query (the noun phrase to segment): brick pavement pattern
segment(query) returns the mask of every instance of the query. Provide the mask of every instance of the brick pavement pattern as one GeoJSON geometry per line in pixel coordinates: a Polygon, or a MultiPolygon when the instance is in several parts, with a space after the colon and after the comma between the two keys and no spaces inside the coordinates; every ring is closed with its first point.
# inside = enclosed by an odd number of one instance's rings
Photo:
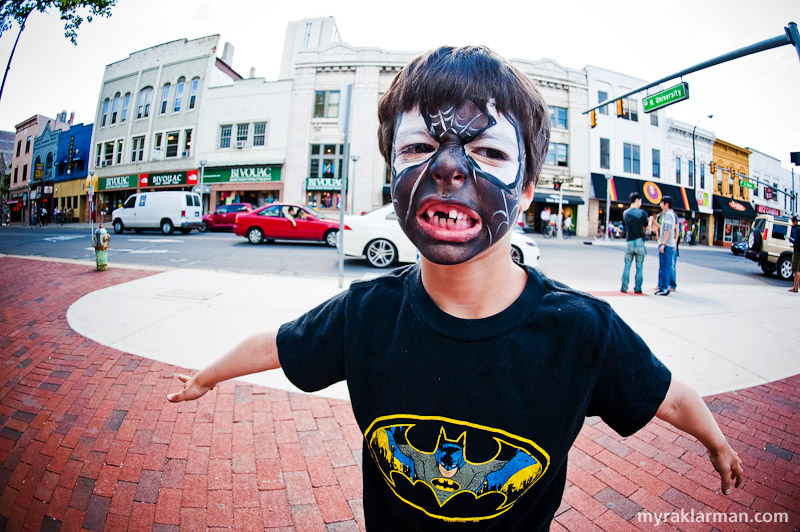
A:
{"type": "MultiPolygon", "coordinates": [[[[130,530],[135,531],[217,530],[221,529],[341,532],[364,529],[360,467],[361,436],[348,402],[230,382],[222,384],[199,401],[172,405],[164,396],[180,387],[173,373],[183,370],[96,344],[71,330],[65,316],[71,303],[93,290],[144,277],[154,272],[116,269],[97,273],[89,266],[0,257],[0,531],[130,530]]],[[[800,518],[800,375],[762,386],[706,398],[707,403],[744,462],[748,481],[728,498],[717,493],[719,482],[701,445],[657,420],[630,438],[622,439],[596,418],[588,419],[572,450],[564,498],[551,530],[596,531],[676,530],[697,531],[799,530],[800,518]],[[786,513],[788,523],[669,523],[658,526],[636,519],[639,512],[681,512],[786,513]]]]}

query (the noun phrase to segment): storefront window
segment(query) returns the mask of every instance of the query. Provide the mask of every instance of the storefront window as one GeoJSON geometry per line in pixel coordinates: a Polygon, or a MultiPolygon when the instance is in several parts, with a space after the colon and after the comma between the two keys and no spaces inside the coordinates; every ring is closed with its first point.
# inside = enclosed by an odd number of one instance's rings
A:
{"type": "Polygon", "coordinates": [[[749,237],[751,221],[747,220],[724,218],[724,223],[716,225],[716,231],[715,240],[730,243],[734,243],[746,240],[749,237]]]}

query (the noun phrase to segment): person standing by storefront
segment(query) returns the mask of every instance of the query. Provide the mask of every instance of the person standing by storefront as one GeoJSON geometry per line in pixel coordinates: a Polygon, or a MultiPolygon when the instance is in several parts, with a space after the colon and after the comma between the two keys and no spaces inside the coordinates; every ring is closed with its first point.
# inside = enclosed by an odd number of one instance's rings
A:
{"type": "Polygon", "coordinates": [[[798,216],[792,216],[792,226],[789,239],[793,246],[792,264],[793,270],[793,287],[788,291],[797,293],[800,286],[800,226],[798,226],[798,216]]]}
{"type": "Polygon", "coordinates": [[[636,294],[642,294],[643,272],[643,263],[646,253],[644,241],[645,233],[649,220],[646,212],[641,208],[642,200],[640,193],[634,192],[630,194],[631,207],[623,212],[623,218],[626,230],[626,238],[625,265],[622,277],[621,292],[626,293],[628,288],[631,264],[635,257],[636,267],[634,290],[636,294]]]}
{"type": "Polygon", "coordinates": [[[673,201],[671,196],[663,196],[660,205],[662,212],[659,235],[659,268],[658,291],[654,294],[662,296],[668,296],[670,292],[669,288],[673,272],[673,261],[676,243],[675,228],[677,221],[675,213],[672,209],[673,201]]]}

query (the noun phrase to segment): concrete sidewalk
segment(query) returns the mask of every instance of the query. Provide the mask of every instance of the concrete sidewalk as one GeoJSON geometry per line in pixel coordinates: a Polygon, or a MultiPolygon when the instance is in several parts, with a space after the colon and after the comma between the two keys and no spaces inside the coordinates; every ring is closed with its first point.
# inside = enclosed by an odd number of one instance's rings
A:
{"type": "MultiPolygon", "coordinates": [[[[200,338],[215,354],[229,339],[217,337],[214,321],[200,316],[212,311],[225,325],[264,306],[246,306],[246,295],[267,290],[276,298],[251,325],[262,327],[303,311],[312,301],[287,299],[298,287],[323,299],[336,290],[335,280],[264,278],[259,286],[250,277],[189,271],[155,272],[116,268],[100,274],[90,265],[0,257],[2,288],[0,298],[0,530],[298,530],[337,531],[364,530],[359,466],[362,438],[347,401],[240,382],[225,383],[197,402],[172,405],[163,398],[180,387],[173,374],[181,368],[132,354],[126,341],[149,335],[152,351],[200,338]],[[110,348],[78,334],[70,325],[87,327],[86,311],[100,330],[111,330],[110,348]]],[[[701,446],[657,420],[630,438],[622,439],[597,419],[588,419],[571,453],[567,488],[552,530],[792,530],[800,524],[800,378],[788,359],[780,359],[770,371],[758,369],[762,352],[752,352],[746,361],[731,338],[709,353],[733,349],[742,360],[725,358],[762,382],[774,379],[782,365],[785,379],[705,398],[745,465],[748,481],[728,498],[716,493],[720,484],[701,446]],[[657,527],[641,518],[642,512],[682,512],[688,515],[739,512],[751,517],[786,518],[786,523],[711,523],[685,520],[657,527]]],[[[713,320],[715,306],[728,299],[722,287],[693,302],[707,311],[691,316],[695,320],[713,320]]],[[[609,297],[620,314],[640,315],[642,303],[662,304],[650,297],[609,297]]],[[[794,344],[779,321],[768,332],[785,352],[794,344]]],[[[701,332],[681,332],[689,349],[704,345],[701,332]]],[[[787,299],[780,312],[796,320],[797,302],[787,299]]],[[[651,320],[680,319],[676,310],[666,307],[651,320]]],[[[719,324],[737,317],[717,309],[719,324]]],[[[182,366],[201,366],[188,358],[177,359],[182,366]]],[[[241,337],[249,325],[239,324],[234,336],[241,337]]],[[[691,302],[668,298],[671,305],[687,305],[691,302]]],[[[694,370],[704,379],[714,379],[703,369],[694,370]]],[[[197,345],[189,344],[182,351],[194,354],[197,345]]]]}

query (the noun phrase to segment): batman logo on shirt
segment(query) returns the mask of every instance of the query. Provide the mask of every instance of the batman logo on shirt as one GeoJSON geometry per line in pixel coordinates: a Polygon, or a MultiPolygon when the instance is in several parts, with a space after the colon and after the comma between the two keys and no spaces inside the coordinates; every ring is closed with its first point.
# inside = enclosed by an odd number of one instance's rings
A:
{"type": "Polygon", "coordinates": [[[549,455],[532,441],[511,434],[505,431],[467,422],[432,416],[395,415],[377,418],[365,432],[366,441],[371,455],[391,490],[404,502],[432,517],[448,521],[478,521],[495,517],[510,509],[520,497],[543,476],[549,465],[549,455]]]}

